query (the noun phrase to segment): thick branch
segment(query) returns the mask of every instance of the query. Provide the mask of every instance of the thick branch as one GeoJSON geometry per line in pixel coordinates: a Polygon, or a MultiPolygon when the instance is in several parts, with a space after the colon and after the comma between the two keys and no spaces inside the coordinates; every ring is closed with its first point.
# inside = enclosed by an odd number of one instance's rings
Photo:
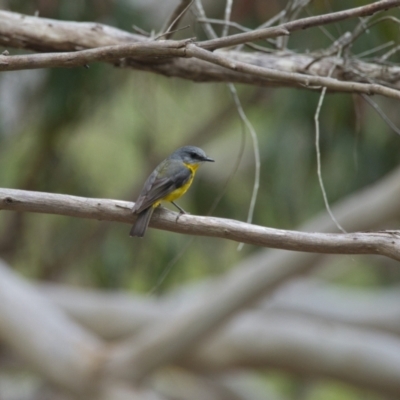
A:
{"type": "Polygon", "coordinates": [[[83,22],[62,21],[25,15],[23,14],[0,10],[0,44],[6,47],[23,48],[31,50],[43,52],[66,51],[73,51],[91,48],[136,42],[141,42],[147,39],[143,36],[134,34],[112,27],[103,24],[83,22]]]}
{"type": "Polygon", "coordinates": [[[163,400],[147,389],[135,390],[131,386],[110,380],[105,377],[99,380],[99,374],[107,352],[109,348],[104,342],[71,320],[64,313],[41,294],[37,289],[15,274],[0,260],[0,338],[50,382],[82,398],[94,400],[163,400]]]}
{"type": "Polygon", "coordinates": [[[182,360],[184,365],[206,370],[224,370],[228,368],[265,366],[282,368],[295,373],[334,378],[397,397],[400,393],[400,341],[397,337],[379,332],[366,331],[330,322],[323,322],[301,317],[270,316],[263,320],[257,312],[249,312],[235,319],[221,332],[182,360]]]}
{"type": "Polygon", "coordinates": [[[20,355],[52,382],[76,393],[83,392],[91,385],[91,381],[99,365],[104,347],[101,341],[70,320],[52,304],[43,297],[37,290],[15,275],[0,260],[0,337],[20,355]]]}
{"type": "MultiPolygon", "coordinates": [[[[271,315],[282,315],[289,318],[294,315],[314,318],[322,322],[338,322],[344,325],[356,326],[365,330],[378,330],[400,336],[400,288],[396,287],[392,289],[356,289],[344,288],[314,279],[307,278],[297,280],[279,289],[273,297],[268,296],[257,305],[260,312],[259,316],[268,321],[271,315]]],[[[64,285],[52,284],[41,284],[38,289],[49,299],[62,309],[71,317],[88,329],[106,339],[111,340],[119,339],[133,335],[157,322],[170,320],[177,311],[176,304],[180,303],[184,307],[189,307],[201,297],[206,296],[211,287],[203,282],[199,286],[182,288],[185,294],[174,294],[157,299],[134,295],[120,291],[110,292],[95,290],[81,289],[64,285]]]]}
{"type": "MultiPolygon", "coordinates": [[[[346,234],[311,233],[268,228],[249,224],[238,221],[219,218],[188,215],[183,215],[176,222],[176,214],[167,210],[159,209],[155,213],[151,221],[151,226],[176,232],[194,235],[223,238],[254,245],[297,251],[336,254],[377,254],[384,255],[400,261],[400,231],[354,233],[346,234]]],[[[135,218],[131,211],[132,204],[127,202],[103,199],[92,199],[66,195],[8,189],[0,189],[0,209],[7,210],[35,212],[123,222],[132,223],[135,218]]]]}
{"type": "MultiPolygon", "coordinates": [[[[241,313],[202,345],[180,359],[179,363],[194,369],[220,371],[244,366],[254,368],[270,366],[283,368],[296,373],[306,373],[321,377],[335,377],[350,383],[392,394],[399,392],[400,363],[397,356],[400,346],[399,337],[373,331],[380,328],[379,321],[385,325],[394,325],[399,314],[398,293],[382,291],[380,295],[370,290],[363,294],[337,288],[317,287],[308,285],[289,291],[290,297],[296,297],[316,318],[306,318],[295,314],[299,308],[295,298],[289,305],[292,313],[279,315],[280,304],[287,304],[285,297],[288,291],[283,292],[280,301],[276,301],[267,311],[249,311],[241,313]],[[361,325],[372,330],[351,327],[333,321],[342,319],[352,324],[360,319],[361,312],[361,325]],[[390,349],[391,357],[387,357],[385,348],[390,349]],[[349,357],[359,361],[350,364],[349,357]],[[382,367],[378,369],[373,367],[378,364],[382,367]]],[[[158,323],[171,321],[176,311],[166,298],[158,302],[121,293],[109,293],[57,286],[44,285],[40,288],[52,301],[85,326],[108,339],[115,339],[147,329],[151,330],[158,323]]],[[[184,299],[185,307],[189,307],[193,300],[190,295],[184,299]]]]}

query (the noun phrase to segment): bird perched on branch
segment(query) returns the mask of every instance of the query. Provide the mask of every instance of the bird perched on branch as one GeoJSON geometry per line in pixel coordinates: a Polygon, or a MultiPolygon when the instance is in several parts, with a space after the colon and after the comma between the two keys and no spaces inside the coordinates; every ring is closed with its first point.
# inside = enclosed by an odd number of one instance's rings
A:
{"type": "Polygon", "coordinates": [[[181,214],[186,212],[180,207],[174,201],[182,196],[188,189],[192,183],[193,179],[198,168],[203,162],[214,162],[214,160],[208,157],[202,149],[194,146],[186,146],[178,149],[167,158],[159,164],[147,179],[139,196],[131,211],[138,216],[130,231],[130,236],[134,236],[143,237],[147,229],[150,219],[155,208],[160,205],[160,201],[168,201],[175,205],[179,210],[181,214]]]}

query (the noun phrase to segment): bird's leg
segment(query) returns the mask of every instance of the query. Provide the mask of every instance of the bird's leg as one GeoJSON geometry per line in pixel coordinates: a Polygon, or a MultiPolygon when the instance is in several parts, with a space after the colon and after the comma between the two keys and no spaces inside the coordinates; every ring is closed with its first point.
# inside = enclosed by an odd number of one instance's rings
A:
{"type": "Polygon", "coordinates": [[[187,212],[173,201],[170,202],[173,204],[177,209],[178,207],[179,213],[176,219],[176,221],[177,223],[179,219],[182,214],[187,214],[187,212]]]}
{"type": "Polygon", "coordinates": [[[187,214],[187,212],[177,204],[173,201],[170,202],[180,211],[180,214],[187,214]]]}

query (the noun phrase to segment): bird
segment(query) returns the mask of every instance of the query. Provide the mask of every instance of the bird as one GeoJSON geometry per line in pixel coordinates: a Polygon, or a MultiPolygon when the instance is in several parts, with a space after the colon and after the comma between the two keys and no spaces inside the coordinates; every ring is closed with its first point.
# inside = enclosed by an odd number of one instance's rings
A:
{"type": "Polygon", "coordinates": [[[133,214],[137,214],[137,218],[130,231],[130,236],[143,237],[145,234],[154,209],[160,205],[161,201],[167,201],[172,203],[179,210],[180,214],[186,214],[185,210],[175,203],[174,201],[186,193],[192,182],[198,167],[205,162],[214,162],[213,158],[209,158],[203,150],[194,146],[185,146],[176,150],[168,157],[157,166],[147,179],[132,209],[133,214]]]}

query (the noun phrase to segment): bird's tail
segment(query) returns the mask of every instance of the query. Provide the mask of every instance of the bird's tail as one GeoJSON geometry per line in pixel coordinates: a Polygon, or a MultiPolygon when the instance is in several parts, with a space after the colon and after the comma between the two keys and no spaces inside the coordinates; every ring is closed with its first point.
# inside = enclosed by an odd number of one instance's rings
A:
{"type": "Polygon", "coordinates": [[[139,213],[135,222],[130,231],[130,236],[132,236],[143,237],[147,229],[149,222],[154,210],[154,206],[153,208],[152,206],[148,208],[139,213]]]}

